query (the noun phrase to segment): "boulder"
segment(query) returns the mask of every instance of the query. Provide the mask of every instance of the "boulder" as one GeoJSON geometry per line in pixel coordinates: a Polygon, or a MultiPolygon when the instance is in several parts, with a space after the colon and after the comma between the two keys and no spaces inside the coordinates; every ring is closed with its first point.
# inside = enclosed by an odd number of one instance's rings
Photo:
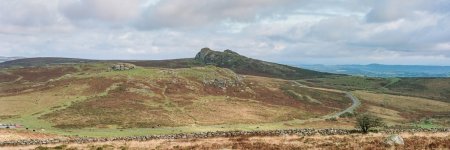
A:
{"type": "Polygon", "coordinates": [[[401,136],[397,134],[392,134],[394,135],[391,135],[385,139],[385,143],[392,146],[393,145],[404,145],[404,141],[402,137],[401,136]]]}

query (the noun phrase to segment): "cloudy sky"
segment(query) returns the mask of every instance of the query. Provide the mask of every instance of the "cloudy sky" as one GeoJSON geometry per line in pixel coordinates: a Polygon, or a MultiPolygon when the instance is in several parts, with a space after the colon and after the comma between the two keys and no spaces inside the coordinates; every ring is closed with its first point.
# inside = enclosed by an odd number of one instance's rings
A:
{"type": "Polygon", "coordinates": [[[417,64],[450,65],[450,0],[284,0],[0,0],[0,56],[14,56],[37,57],[51,56],[102,59],[164,59],[193,57],[200,48],[207,47],[217,50],[231,49],[249,57],[290,64],[367,64],[372,63],[395,64],[417,64]]]}

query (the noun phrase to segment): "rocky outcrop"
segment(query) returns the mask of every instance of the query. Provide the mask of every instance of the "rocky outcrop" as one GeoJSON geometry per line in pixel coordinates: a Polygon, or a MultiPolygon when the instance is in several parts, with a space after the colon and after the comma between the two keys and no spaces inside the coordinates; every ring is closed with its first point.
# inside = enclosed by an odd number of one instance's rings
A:
{"type": "Polygon", "coordinates": [[[194,59],[208,65],[213,65],[221,67],[231,67],[239,65],[241,65],[241,63],[245,63],[249,58],[242,56],[235,52],[230,50],[225,50],[224,52],[214,51],[208,48],[203,48],[196,56],[194,59]]]}
{"type": "Polygon", "coordinates": [[[332,74],[314,71],[275,63],[267,62],[259,60],[246,57],[239,54],[231,50],[217,51],[212,50],[208,48],[204,48],[195,56],[194,60],[205,65],[212,65],[224,68],[228,68],[240,74],[256,75],[258,76],[273,77],[287,79],[293,79],[312,78],[323,77],[332,74]]]}
{"type": "Polygon", "coordinates": [[[111,69],[115,71],[119,71],[128,70],[134,69],[136,66],[132,64],[126,63],[117,63],[119,64],[115,64],[111,66],[111,69]]]}
{"type": "Polygon", "coordinates": [[[395,135],[391,135],[385,139],[385,143],[392,146],[393,145],[404,145],[404,141],[403,139],[400,135],[396,134],[393,134],[395,135]]]}
{"type": "Polygon", "coordinates": [[[211,53],[215,52],[208,48],[202,48],[199,53],[198,52],[194,59],[202,62],[206,62],[205,61],[206,56],[210,53],[211,53]]]}

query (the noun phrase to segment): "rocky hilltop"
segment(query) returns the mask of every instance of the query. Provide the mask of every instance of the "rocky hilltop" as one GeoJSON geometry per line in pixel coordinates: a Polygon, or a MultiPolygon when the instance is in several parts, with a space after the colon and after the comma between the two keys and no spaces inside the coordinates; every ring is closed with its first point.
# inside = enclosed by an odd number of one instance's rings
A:
{"type": "Polygon", "coordinates": [[[193,59],[206,65],[212,65],[225,68],[228,68],[238,73],[243,74],[256,75],[260,76],[273,77],[288,79],[300,79],[316,77],[323,77],[328,76],[332,74],[303,69],[280,64],[272,63],[246,57],[239,54],[231,50],[224,50],[223,52],[217,51],[212,50],[208,48],[203,48],[193,59]]]}

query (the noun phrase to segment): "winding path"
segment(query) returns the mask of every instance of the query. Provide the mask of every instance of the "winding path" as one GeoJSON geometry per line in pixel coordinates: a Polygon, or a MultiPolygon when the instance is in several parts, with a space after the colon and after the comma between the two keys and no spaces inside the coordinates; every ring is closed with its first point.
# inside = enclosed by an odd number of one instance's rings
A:
{"type": "MultiPolygon", "coordinates": [[[[352,105],[349,107],[339,112],[333,113],[334,114],[329,114],[322,117],[320,118],[324,119],[337,118],[341,115],[348,112],[351,113],[353,113],[355,109],[359,107],[361,105],[361,101],[350,92],[342,91],[333,89],[333,91],[344,93],[346,94],[346,96],[352,100],[352,105]]],[[[298,81],[292,81],[296,84],[301,87],[306,88],[314,89],[319,90],[330,90],[328,89],[318,88],[307,86],[297,82],[298,81]]]]}
{"type": "Polygon", "coordinates": [[[343,114],[348,112],[349,113],[353,113],[355,109],[361,105],[361,104],[360,100],[349,92],[345,92],[347,97],[349,97],[352,101],[352,105],[344,110],[330,115],[325,116],[331,118],[336,118],[343,114]]]}

